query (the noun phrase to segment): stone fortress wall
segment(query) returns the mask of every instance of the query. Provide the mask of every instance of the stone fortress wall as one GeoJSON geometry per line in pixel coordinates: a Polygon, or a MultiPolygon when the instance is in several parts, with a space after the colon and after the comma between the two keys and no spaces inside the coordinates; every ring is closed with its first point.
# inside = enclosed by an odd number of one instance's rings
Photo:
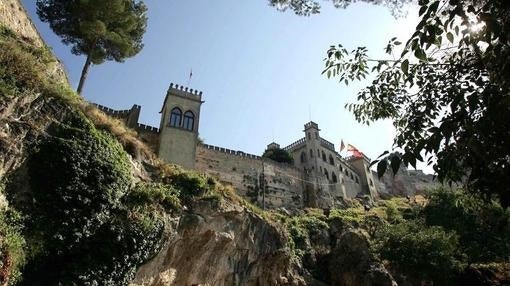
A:
{"type": "Polygon", "coordinates": [[[288,210],[297,209],[301,209],[304,205],[303,196],[305,188],[305,183],[301,171],[292,165],[280,163],[255,155],[200,143],[197,149],[195,169],[203,172],[217,178],[224,183],[232,185],[238,194],[259,206],[273,209],[280,208],[284,208],[288,210]]]}
{"type": "Polygon", "coordinates": [[[22,5],[19,0],[0,0],[0,22],[6,26],[25,39],[29,39],[35,46],[41,47],[45,45],[43,40],[32,21],[28,16],[28,14],[22,5]]]}
{"type": "MultiPolygon", "coordinates": [[[[25,9],[19,0],[0,0],[0,25],[5,26],[13,31],[25,41],[27,41],[36,46],[42,48],[46,46],[46,44],[28,15],[25,9]]],[[[48,75],[57,81],[69,83],[69,81],[62,62],[56,62],[56,63],[48,67],[48,75]]]]}

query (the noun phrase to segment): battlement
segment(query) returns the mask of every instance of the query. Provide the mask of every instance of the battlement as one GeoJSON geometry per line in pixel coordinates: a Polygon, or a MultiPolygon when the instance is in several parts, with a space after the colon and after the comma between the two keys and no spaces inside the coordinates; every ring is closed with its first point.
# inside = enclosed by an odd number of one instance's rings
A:
{"type": "Polygon", "coordinates": [[[317,123],[316,123],[312,121],[309,122],[304,125],[305,129],[305,131],[309,129],[315,129],[320,130],[317,123]]]}
{"type": "Polygon", "coordinates": [[[135,110],[141,110],[141,106],[139,105],[133,105],[132,109],[120,110],[116,110],[99,104],[93,103],[94,106],[103,112],[110,116],[117,118],[125,118],[129,116],[129,114],[135,110]]]}
{"type": "Polygon", "coordinates": [[[167,95],[172,95],[184,97],[189,98],[196,100],[201,101],[202,96],[203,92],[201,91],[195,90],[188,87],[172,83],[171,83],[167,93],[167,95]]]}
{"type": "Polygon", "coordinates": [[[152,133],[159,134],[159,129],[155,127],[143,124],[137,123],[136,130],[139,131],[144,132],[148,132],[152,133]]]}
{"type": "Polygon", "coordinates": [[[302,138],[298,140],[283,148],[285,150],[289,152],[295,149],[296,149],[302,145],[304,145],[306,142],[306,138],[302,138]]]}
{"type": "Polygon", "coordinates": [[[336,152],[334,146],[334,144],[322,138],[320,138],[320,140],[321,146],[334,152],[336,152]]]}
{"type": "Polygon", "coordinates": [[[255,155],[246,153],[241,151],[237,151],[221,147],[205,144],[201,144],[204,148],[215,151],[228,154],[237,156],[250,159],[260,159],[263,157],[255,155]]]}

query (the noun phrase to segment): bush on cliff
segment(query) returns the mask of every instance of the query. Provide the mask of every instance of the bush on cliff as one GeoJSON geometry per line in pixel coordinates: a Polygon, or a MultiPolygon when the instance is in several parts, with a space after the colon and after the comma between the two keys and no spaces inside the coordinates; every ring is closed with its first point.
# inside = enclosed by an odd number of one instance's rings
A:
{"type": "Polygon", "coordinates": [[[8,282],[12,284],[16,283],[20,277],[21,272],[20,271],[25,261],[26,252],[25,254],[26,241],[21,233],[23,228],[22,219],[19,213],[13,210],[6,209],[8,210],[0,210],[0,285],[3,285],[8,282]]]}
{"type": "Polygon", "coordinates": [[[458,275],[465,264],[464,257],[459,246],[458,237],[455,232],[446,230],[440,227],[428,227],[416,221],[410,221],[387,226],[376,236],[374,247],[376,251],[383,260],[389,261],[394,271],[398,273],[408,275],[418,281],[434,281],[435,285],[450,285],[458,275]]]}
{"type": "Polygon", "coordinates": [[[29,258],[23,274],[22,285],[127,285],[138,265],[150,258],[158,248],[164,224],[156,209],[147,206],[157,204],[170,208],[179,207],[171,191],[163,191],[163,187],[150,185],[129,190],[131,183],[131,174],[127,156],[120,145],[109,135],[96,129],[84,116],[78,113],[71,116],[62,124],[57,124],[49,130],[48,136],[38,145],[28,161],[28,168],[33,195],[33,203],[22,208],[29,218],[27,222],[25,235],[29,243],[29,258]]]}
{"type": "Polygon", "coordinates": [[[459,235],[459,240],[462,247],[468,258],[470,263],[483,263],[499,261],[505,261],[510,253],[510,208],[503,209],[501,205],[494,201],[485,201],[473,195],[461,190],[448,190],[440,189],[431,193],[429,202],[424,211],[424,215],[427,225],[436,226],[440,226],[446,229],[454,231],[459,235]]]}

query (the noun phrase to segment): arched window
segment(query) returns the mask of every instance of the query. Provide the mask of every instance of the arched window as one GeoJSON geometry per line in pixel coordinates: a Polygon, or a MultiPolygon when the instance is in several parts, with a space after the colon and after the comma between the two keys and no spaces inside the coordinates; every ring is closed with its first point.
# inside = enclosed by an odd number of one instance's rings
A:
{"type": "Polygon", "coordinates": [[[194,120],[195,116],[194,115],[191,111],[188,111],[184,113],[184,117],[183,126],[184,129],[192,131],[194,128],[194,120]]]}
{"type": "Polygon", "coordinates": [[[301,163],[305,163],[307,159],[306,157],[306,153],[303,151],[300,156],[301,163]]]}
{"type": "Polygon", "coordinates": [[[327,162],[326,156],[323,150],[322,153],[322,158],[324,162],[327,162]]]}
{"type": "Polygon", "coordinates": [[[175,107],[177,108],[172,109],[170,117],[170,123],[169,121],[170,126],[175,127],[179,127],[181,126],[181,122],[182,112],[179,108],[175,107]]]}
{"type": "Polygon", "coordinates": [[[314,150],[310,149],[310,158],[313,158],[313,151],[314,150]]]}
{"type": "Polygon", "coordinates": [[[339,182],[338,181],[336,174],[333,172],[332,173],[332,181],[335,183],[339,182]]]}
{"type": "Polygon", "coordinates": [[[324,173],[327,179],[329,180],[329,175],[327,170],[325,169],[324,168],[324,173]]]}
{"type": "Polygon", "coordinates": [[[329,161],[330,165],[333,165],[334,167],[334,160],[331,154],[329,156],[329,161]]]}

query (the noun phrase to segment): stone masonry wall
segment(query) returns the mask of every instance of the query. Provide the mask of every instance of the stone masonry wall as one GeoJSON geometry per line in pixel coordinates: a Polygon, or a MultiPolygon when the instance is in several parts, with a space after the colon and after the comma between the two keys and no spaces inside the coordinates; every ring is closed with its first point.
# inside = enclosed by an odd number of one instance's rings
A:
{"type": "MultiPolygon", "coordinates": [[[[36,46],[40,47],[44,47],[45,43],[23,6],[19,0],[0,0],[0,24],[4,25],[13,31],[23,39],[30,42],[36,46]]],[[[62,62],[57,62],[54,66],[49,68],[49,75],[52,76],[59,81],[68,83],[69,81],[62,62]]]]}
{"type": "Polygon", "coordinates": [[[26,39],[30,39],[34,44],[40,47],[44,46],[44,42],[29,17],[24,8],[18,0],[0,0],[0,22],[8,27],[19,35],[26,39]]]}
{"type": "Polygon", "coordinates": [[[303,194],[304,186],[299,169],[287,164],[282,164],[253,155],[227,149],[203,144],[197,147],[195,167],[198,170],[210,174],[225,183],[230,184],[234,187],[237,193],[252,202],[256,203],[260,206],[264,206],[264,198],[262,190],[263,185],[262,180],[264,179],[266,183],[265,207],[274,209],[282,207],[290,211],[303,208],[303,194]]]}

